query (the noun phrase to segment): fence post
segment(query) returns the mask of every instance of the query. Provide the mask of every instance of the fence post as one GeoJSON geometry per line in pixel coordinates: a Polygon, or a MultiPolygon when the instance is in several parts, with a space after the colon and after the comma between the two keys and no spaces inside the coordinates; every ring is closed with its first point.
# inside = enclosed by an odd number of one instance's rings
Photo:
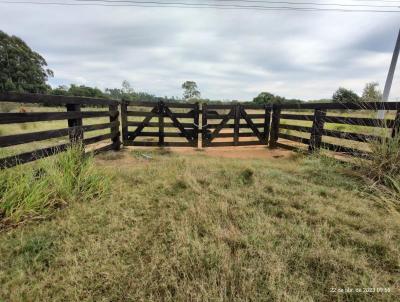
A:
{"type": "Polygon", "coordinates": [[[163,147],[164,145],[164,139],[165,135],[164,130],[164,102],[159,100],[157,105],[158,107],[158,115],[159,133],[159,141],[158,143],[159,147],[163,147]]]}
{"type": "MultiPolygon", "coordinates": [[[[71,144],[74,144],[78,142],[82,142],[83,140],[83,132],[82,128],[81,128],[83,124],[82,121],[82,117],[77,117],[79,118],[72,118],[68,119],[68,127],[76,127],[71,131],[69,133],[69,139],[71,144]]],[[[78,104],[66,104],[67,113],[68,112],[75,112],[80,114],[81,112],[81,106],[78,104]]]]}
{"type": "Polygon", "coordinates": [[[193,143],[196,148],[198,148],[199,136],[199,121],[200,109],[198,101],[197,103],[196,101],[195,106],[193,111],[194,117],[194,121],[193,138],[193,143]]]}
{"type": "Polygon", "coordinates": [[[208,126],[207,115],[207,105],[208,104],[204,103],[202,105],[202,131],[201,129],[202,137],[202,147],[207,147],[208,126]]]}
{"type": "Polygon", "coordinates": [[[265,109],[264,126],[263,133],[264,131],[264,136],[266,144],[267,146],[269,142],[270,127],[271,117],[271,108],[268,106],[270,105],[264,105],[265,109]]]}
{"type": "Polygon", "coordinates": [[[116,124],[110,126],[110,132],[116,135],[111,137],[112,145],[112,149],[116,151],[120,150],[121,141],[120,141],[119,122],[118,124],[119,119],[119,115],[118,106],[117,104],[113,105],[109,105],[110,121],[110,123],[116,122],[116,124]],[[112,113],[114,110],[115,114],[112,113]]]}
{"type": "Polygon", "coordinates": [[[236,104],[234,108],[235,112],[234,125],[234,146],[237,146],[239,142],[240,121],[240,112],[241,114],[240,107],[241,106],[240,104],[236,104]]]}
{"type": "Polygon", "coordinates": [[[120,107],[121,107],[121,119],[122,137],[122,142],[123,144],[127,143],[128,139],[128,130],[127,119],[128,103],[126,100],[122,100],[120,107]]]}
{"type": "Polygon", "coordinates": [[[392,138],[394,138],[397,136],[395,135],[400,135],[400,110],[398,110],[396,114],[392,131],[392,138]]]}
{"type": "Polygon", "coordinates": [[[272,116],[271,128],[270,137],[270,141],[269,146],[271,149],[276,148],[279,135],[279,129],[280,121],[281,109],[279,105],[277,104],[273,104],[272,111],[273,109],[272,116]]]}
{"type": "Polygon", "coordinates": [[[314,111],[313,124],[312,126],[310,139],[308,148],[309,152],[313,152],[319,150],[321,146],[322,138],[322,133],[324,126],[324,118],[326,115],[326,110],[320,108],[316,108],[314,111]]]}

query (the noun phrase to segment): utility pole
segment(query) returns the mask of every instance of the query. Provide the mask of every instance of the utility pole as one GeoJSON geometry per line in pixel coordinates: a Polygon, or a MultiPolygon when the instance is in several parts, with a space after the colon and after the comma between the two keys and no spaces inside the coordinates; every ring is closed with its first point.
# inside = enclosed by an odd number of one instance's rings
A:
{"type": "MultiPolygon", "coordinates": [[[[392,84],[395,70],[399,54],[400,48],[400,29],[399,31],[396,44],[393,52],[392,59],[385,85],[382,100],[382,102],[387,102],[388,100],[392,84]]],[[[385,114],[385,110],[379,110],[377,116],[378,119],[384,119],[385,114]]]]}

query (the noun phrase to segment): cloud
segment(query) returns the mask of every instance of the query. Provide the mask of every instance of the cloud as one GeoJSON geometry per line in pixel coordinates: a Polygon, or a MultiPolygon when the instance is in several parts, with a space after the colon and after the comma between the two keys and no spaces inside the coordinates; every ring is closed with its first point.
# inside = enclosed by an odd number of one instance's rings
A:
{"type": "MultiPolygon", "coordinates": [[[[50,80],[53,85],[75,83],[104,87],[118,87],[124,79],[129,80],[136,90],[145,91],[159,95],[180,96],[182,82],[186,80],[196,80],[204,97],[215,99],[229,99],[250,100],[261,91],[268,91],[291,98],[315,99],[329,97],[338,86],[345,86],[359,93],[367,81],[378,81],[383,88],[398,28],[398,14],[388,14],[289,12],[227,11],[215,10],[138,8],[34,6],[29,4],[23,6],[0,4],[0,28],[8,33],[19,36],[46,58],[49,65],[55,72],[55,78],[50,80]]],[[[394,82],[392,97],[400,97],[399,71],[394,82]]]]}

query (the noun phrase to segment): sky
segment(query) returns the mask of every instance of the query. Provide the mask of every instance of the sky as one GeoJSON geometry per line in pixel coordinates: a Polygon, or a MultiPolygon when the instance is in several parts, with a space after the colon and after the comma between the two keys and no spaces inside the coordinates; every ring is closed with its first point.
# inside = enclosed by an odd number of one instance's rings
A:
{"type": "MultiPolygon", "coordinates": [[[[104,88],[121,87],[122,80],[128,80],[136,91],[142,91],[161,96],[182,96],[181,86],[184,81],[191,80],[197,83],[202,97],[212,99],[250,101],[261,92],[266,91],[289,98],[312,99],[329,98],[339,86],[351,89],[360,94],[366,82],[377,81],[383,89],[400,24],[400,13],[345,13],[325,11],[312,12],[298,11],[275,11],[166,8],[128,7],[60,6],[4,3],[0,0],[0,29],[11,35],[19,36],[44,57],[55,75],[49,82],[52,86],[67,85],[72,83],[104,88]]],[[[391,99],[400,99],[400,66],[394,78],[391,99]]],[[[319,3],[373,3],[359,1],[313,0],[319,3]]],[[[66,2],[71,0],[41,0],[41,2],[66,2]]],[[[192,3],[206,3],[199,0],[192,3]]]]}

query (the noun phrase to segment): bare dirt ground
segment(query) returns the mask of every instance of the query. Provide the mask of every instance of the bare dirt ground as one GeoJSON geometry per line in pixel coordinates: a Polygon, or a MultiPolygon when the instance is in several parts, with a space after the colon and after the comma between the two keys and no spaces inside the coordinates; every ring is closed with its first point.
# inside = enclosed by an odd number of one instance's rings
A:
{"type": "Polygon", "coordinates": [[[171,151],[180,154],[199,154],[199,153],[215,157],[231,158],[246,159],[252,159],[259,158],[257,159],[276,158],[289,157],[293,152],[281,149],[277,149],[271,150],[264,146],[252,146],[246,147],[231,146],[227,147],[218,147],[198,149],[190,148],[171,148],[171,151]]]}
{"type": "MultiPolygon", "coordinates": [[[[271,150],[264,146],[236,147],[230,147],[206,148],[200,149],[182,147],[184,148],[163,148],[164,151],[185,155],[200,155],[200,154],[213,157],[244,159],[267,159],[288,158],[293,155],[293,152],[281,149],[277,149],[271,150]]],[[[148,159],[146,155],[147,151],[150,154],[148,158],[152,157],[151,152],[159,149],[152,147],[126,147],[120,152],[109,152],[97,155],[96,160],[100,165],[111,166],[116,164],[124,166],[141,163],[145,164],[148,163],[148,159]],[[134,150],[144,154],[141,156],[133,156],[126,151],[132,151],[134,150]]]]}

